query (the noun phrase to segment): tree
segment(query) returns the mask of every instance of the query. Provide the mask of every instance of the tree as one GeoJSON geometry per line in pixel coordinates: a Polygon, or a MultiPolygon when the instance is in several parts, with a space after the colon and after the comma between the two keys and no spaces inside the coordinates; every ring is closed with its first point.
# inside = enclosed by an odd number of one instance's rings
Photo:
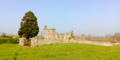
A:
{"type": "Polygon", "coordinates": [[[4,33],[0,36],[4,38],[6,37],[6,33],[4,33]]]}
{"type": "Polygon", "coordinates": [[[110,41],[111,41],[113,37],[112,36],[111,34],[107,34],[105,38],[110,41]]]}
{"type": "Polygon", "coordinates": [[[82,34],[81,37],[82,40],[85,40],[85,34],[82,34]]]}
{"type": "Polygon", "coordinates": [[[115,39],[118,41],[120,41],[120,33],[118,32],[114,34],[115,39]]]}
{"type": "Polygon", "coordinates": [[[37,23],[37,19],[35,15],[34,17],[34,13],[31,11],[27,11],[29,12],[25,13],[25,15],[22,20],[21,25],[20,23],[21,26],[18,32],[18,35],[21,37],[26,37],[26,39],[28,39],[34,37],[38,34],[39,30],[39,27],[37,23]]]}
{"type": "Polygon", "coordinates": [[[85,37],[85,34],[82,34],[81,37],[85,37]]]}
{"type": "Polygon", "coordinates": [[[73,30],[72,29],[71,34],[72,39],[74,35],[73,30]]]}
{"type": "Polygon", "coordinates": [[[88,40],[92,40],[92,37],[89,33],[88,38],[88,40]]]}

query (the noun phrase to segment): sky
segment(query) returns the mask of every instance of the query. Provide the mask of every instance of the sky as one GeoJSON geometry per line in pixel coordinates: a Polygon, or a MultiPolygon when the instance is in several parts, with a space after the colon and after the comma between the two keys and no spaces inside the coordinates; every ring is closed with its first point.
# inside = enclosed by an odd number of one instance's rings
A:
{"type": "Polygon", "coordinates": [[[17,35],[18,33],[19,27],[20,29],[20,24],[21,20],[25,14],[26,13],[29,11],[32,11],[35,15],[37,18],[37,20],[39,28],[39,34],[37,35],[40,35],[43,30],[46,24],[49,29],[51,28],[55,28],[57,33],[69,33],[73,30],[74,31],[74,35],[79,36],[80,36],[83,34],[87,35],[86,36],[90,34],[93,36],[104,36],[108,34],[112,34],[112,35],[117,32],[120,32],[120,0],[0,0],[0,32],[4,32],[7,34],[13,34],[17,35]]]}

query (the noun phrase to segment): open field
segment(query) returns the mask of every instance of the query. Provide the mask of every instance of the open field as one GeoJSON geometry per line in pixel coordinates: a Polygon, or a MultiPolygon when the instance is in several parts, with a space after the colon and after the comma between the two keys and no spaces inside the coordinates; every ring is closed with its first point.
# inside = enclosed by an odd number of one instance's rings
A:
{"type": "Polygon", "coordinates": [[[114,46],[102,46],[89,44],[77,43],[64,43],[62,44],[53,44],[47,45],[36,47],[27,47],[19,46],[16,44],[0,44],[0,60],[120,60],[120,45],[114,46]]]}

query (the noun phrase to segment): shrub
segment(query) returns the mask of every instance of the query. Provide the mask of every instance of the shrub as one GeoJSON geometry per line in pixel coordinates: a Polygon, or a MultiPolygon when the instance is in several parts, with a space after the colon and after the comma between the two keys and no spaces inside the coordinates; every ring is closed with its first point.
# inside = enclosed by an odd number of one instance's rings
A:
{"type": "Polygon", "coordinates": [[[6,44],[4,43],[13,44],[17,44],[19,42],[19,38],[0,38],[0,44],[6,44]]]}

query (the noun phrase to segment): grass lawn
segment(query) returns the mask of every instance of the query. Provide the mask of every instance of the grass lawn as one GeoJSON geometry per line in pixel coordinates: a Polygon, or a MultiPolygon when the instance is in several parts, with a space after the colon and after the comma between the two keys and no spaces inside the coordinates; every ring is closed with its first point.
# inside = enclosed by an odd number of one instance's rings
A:
{"type": "Polygon", "coordinates": [[[106,46],[90,45],[90,44],[74,43],[65,43],[61,44],[53,44],[47,45],[36,47],[27,47],[19,46],[16,44],[0,44],[0,60],[120,60],[120,45],[114,46],[108,46],[110,47],[106,46]]]}

